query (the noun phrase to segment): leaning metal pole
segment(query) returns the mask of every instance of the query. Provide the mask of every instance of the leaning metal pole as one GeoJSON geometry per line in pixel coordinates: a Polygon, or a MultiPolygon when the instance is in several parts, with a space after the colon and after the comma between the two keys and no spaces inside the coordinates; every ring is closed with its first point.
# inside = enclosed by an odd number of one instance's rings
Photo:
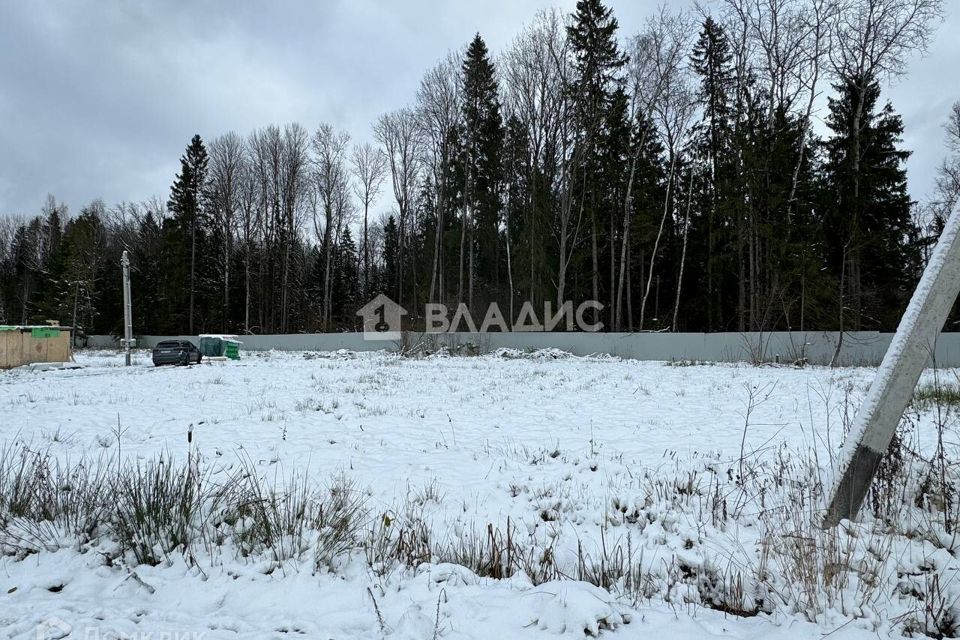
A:
{"type": "Polygon", "coordinates": [[[125,249],[122,254],[123,289],[124,305],[124,316],[125,338],[123,342],[125,349],[125,366],[131,366],[131,349],[133,345],[132,328],[132,308],[130,278],[130,265],[128,253],[125,249]]]}
{"type": "Polygon", "coordinates": [[[843,448],[838,476],[824,521],[824,526],[835,526],[842,520],[855,518],[863,502],[882,457],[887,449],[924,368],[934,355],[936,340],[960,291],[960,211],[959,206],[950,215],[929,262],[905,312],[873,382],[859,410],[843,448]]]}

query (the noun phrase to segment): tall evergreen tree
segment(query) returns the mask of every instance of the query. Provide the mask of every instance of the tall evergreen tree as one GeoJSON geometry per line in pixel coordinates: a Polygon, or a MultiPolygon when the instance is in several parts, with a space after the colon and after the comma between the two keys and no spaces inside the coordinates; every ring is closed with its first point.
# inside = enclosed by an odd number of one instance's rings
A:
{"type": "Polygon", "coordinates": [[[474,290],[479,281],[485,300],[490,301],[498,281],[498,256],[501,203],[502,158],[504,135],[495,69],[481,35],[476,34],[468,47],[462,67],[463,169],[464,189],[463,194],[464,208],[461,247],[466,246],[466,255],[461,255],[461,293],[462,297],[463,260],[467,260],[467,301],[469,306],[473,306],[474,290]]]}
{"type": "Polygon", "coordinates": [[[383,228],[383,246],[382,251],[383,263],[380,281],[380,291],[395,301],[399,301],[399,272],[400,266],[399,243],[399,232],[395,217],[391,214],[383,228]]]}
{"type": "Polygon", "coordinates": [[[331,313],[340,327],[348,327],[354,325],[355,313],[360,305],[361,284],[357,251],[350,229],[346,227],[343,232],[337,247],[334,265],[335,274],[333,278],[333,295],[334,307],[331,313]]]}
{"type": "Polygon", "coordinates": [[[598,152],[608,111],[617,106],[612,104],[613,97],[622,82],[618,74],[628,58],[620,52],[617,40],[618,22],[611,9],[598,0],[578,0],[567,31],[573,56],[574,78],[568,90],[572,92],[576,111],[578,143],[575,150],[576,158],[574,164],[582,173],[578,179],[581,189],[579,196],[589,226],[591,244],[589,268],[577,270],[590,273],[590,298],[600,300],[600,283],[601,237],[613,232],[609,227],[610,221],[602,210],[603,183],[608,180],[602,176],[603,167],[598,152]]]}
{"type": "Polygon", "coordinates": [[[626,63],[627,57],[620,52],[616,39],[618,22],[610,8],[604,6],[601,0],[578,0],[571,24],[566,28],[573,53],[576,76],[574,84],[570,89],[574,92],[582,132],[589,138],[597,135],[614,85],[619,83],[618,72],[626,63]]]}
{"type": "Polygon", "coordinates": [[[60,298],[61,312],[58,316],[75,326],[94,328],[97,316],[105,310],[99,307],[107,240],[107,231],[103,222],[105,208],[101,202],[97,201],[82,209],[79,216],[68,223],[63,236],[65,273],[64,284],[66,285],[60,298]]]}
{"type": "Polygon", "coordinates": [[[910,153],[900,148],[904,124],[889,102],[877,109],[881,88],[876,79],[849,79],[834,86],[839,96],[830,99],[827,123],[834,135],[824,143],[826,152],[824,200],[826,238],[829,244],[828,260],[839,285],[839,324],[841,329],[887,328],[894,327],[918,276],[920,257],[917,242],[918,231],[912,220],[905,164],[910,153]],[[857,108],[859,91],[866,86],[861,113],[857,108]],[[844,308],[851,309],[851,317],[844,318],[844,308]]]}
{"type": "Polygon", "coordinates": [[[177,234],[183,239],[187,255],[176,257],[181,259],[185,258],[189,265],[188,294],[188,318],[187,329],[190,334],[194,333],[195,315],[195,300],[198,287],[197,256],[199,243],[202,252],[205,231],[208,226],[204,217],[204,204],[207,173],[208,155],[200,135],[195,134],[181,159],[181,170],[171,188],[171,193],[167,206],[172,215],[177,234]]]}
{"type": "Polygon", "coordinates": [[[702,251],[704,266],[707,330],[725,329],[723,279],[720,272],[725,272],[729,267],[725,260],[728,222],[734,203],[735,155],[732,148],[734,96],[734,75],[729,41],[722,27],[708,16],[691,55],[692,68],[700,78],[700,97],[703,108],[703,118],[699,128],[701,153],[707,160],[705,167],[709,173],[700,183],[705,187],[703,206],[706,210],[702,251]]]}
{"type": "Polygon", "coordinates": [[[131,248],[131,257],[132,267],[131,271],[132,289],[136,291],[137,325],[144,334],[160,334],[162,327],[162,315],[165,308],[161,301],[162,283],[165,277],[161,260],[161,230],[158,217],[153,210],[148,210],[137,230],[136,242],[131,248]]]}

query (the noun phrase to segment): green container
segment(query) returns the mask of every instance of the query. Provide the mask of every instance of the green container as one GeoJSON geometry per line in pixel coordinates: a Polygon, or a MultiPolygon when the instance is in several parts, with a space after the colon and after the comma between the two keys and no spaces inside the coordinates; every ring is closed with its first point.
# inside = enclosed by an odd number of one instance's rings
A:
{"type": "Polygon", "coordinates": [[[232,336],[205,335],[199,337],[199,343],[198,348],[203,356],[212,357],[224,357],[235,360],[239,360],[239,348],[241,343],[232,336]]]}
{"type": "Polygon", "coordinates": [[[221,357],[224,355],[225,347],[225,341],[220,338],[214,337],[201,337],[199,340],[199,350],[203,356],[214,357],[221,357]]]}

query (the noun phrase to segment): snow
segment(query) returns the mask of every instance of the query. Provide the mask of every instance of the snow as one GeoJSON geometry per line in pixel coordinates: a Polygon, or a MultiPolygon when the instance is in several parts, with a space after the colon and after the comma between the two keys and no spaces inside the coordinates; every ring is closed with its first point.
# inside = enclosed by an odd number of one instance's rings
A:
{"type": "MultiPolygon", "coordinates": [[[[628,361],[605,357],[577,358],[558,352],[501,351],[487,356],[408,359],[385,353],[245,353],[242,361],[186,367],[152,367],[147,352],[137,352],[134,367],[125,368],[116,352],[78,352],[80,370],[12,371],[0,375],[0,448],[24,444],[65,461],[120,455],[131,461],[200,455],[213,476],[235,473],[246,459],[266,478],[282,479],[303,471],[321,483],[342,475],[363,491],[373,518],[407,518],[412,508],[437,537],[484,535],[488,524],[555,552],[558,565],[574,572],[579,552],[597,558],[607,546],[630,544],[656,583],[651,596],[642,600],[563,576],[542,582],[521,572],[498,581],[444,560],[372,571],[362,557],[340,558],[328,569],[292,560],[267,573],[257,561],[204,547],[194,563],[176,555],[156,566],[118,567],[99,552],[80,552],[70,546],[21,558],[0,556],[0,638],[34,638],[36,625],[53,617],[70,626],[70,637],[335,638],[508,638],[583,637],[640,638],[670,634],[676,638],[820,638],[825,632],[846,640],[891,632],[898,603],[882,600],[871,610],[852,613],[842,605],[828,607],[815,618],[779,607],[745,618],[708,608],[702,600],[710,591],[670,575],[671,562],[703,575],[726,575],[732,562],[755,563],[762,522],[732,494],[728,505],[749,514],[731,524],[713,524],[682,491],[658,495],[666,486],[693,473],[704,487],[736,475],[741,456],[765,464],[788,453],[819,451],[819,464],[829,476],[848,424],[876,371],[872,369],[787,368],[628,361]]],[[[928,452],[937,443],[929,412],[916,418],[916,448],[928,452]]],[[[909,545],[901,553],[900,567],[920,562],[909,545]]],[[[942,565],[955,568],[948,553],[942,565]]]]}

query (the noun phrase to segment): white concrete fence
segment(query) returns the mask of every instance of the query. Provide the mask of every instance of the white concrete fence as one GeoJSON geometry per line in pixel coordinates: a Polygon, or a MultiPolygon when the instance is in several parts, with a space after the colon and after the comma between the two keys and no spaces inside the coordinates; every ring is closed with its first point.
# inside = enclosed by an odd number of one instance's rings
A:
{"type": "MultiPolygon", "coordinates": [[[[791,363],[804,358],[810,364],[827,365],[833,360],[840,332],[696,333],[610,333],[534,332],[425,334],[410,332],[402,342],[365,341],[363,333],[283,334],[242,336],[242,350],[255,351],[277,350],[286,351],[330,351],[342,349],[356,351],[397,350],[403,346],[422,345],[432,350],[442,345],[482,353],[504,348],[525,350],[554,348],[577,355],[606,354],[631,359],[662,361],[771,362],[791,363]]],[[[836,364],[850,366],[875,366],[880,363],[893,337],[892,333],[866,332],[845,332],[836,364]]],[[[960,333],[944,333],[937,342],[936,361],[937,366],[960,367],[960,333]]],[[[95,335],[88,338],[87,346],[94,348],[119,348],[119,337],[95,335]]],[[[197,340],[197,336],[138,336],[138,347],[151,348],[159,341],[169,339],[197,340]]]]}

